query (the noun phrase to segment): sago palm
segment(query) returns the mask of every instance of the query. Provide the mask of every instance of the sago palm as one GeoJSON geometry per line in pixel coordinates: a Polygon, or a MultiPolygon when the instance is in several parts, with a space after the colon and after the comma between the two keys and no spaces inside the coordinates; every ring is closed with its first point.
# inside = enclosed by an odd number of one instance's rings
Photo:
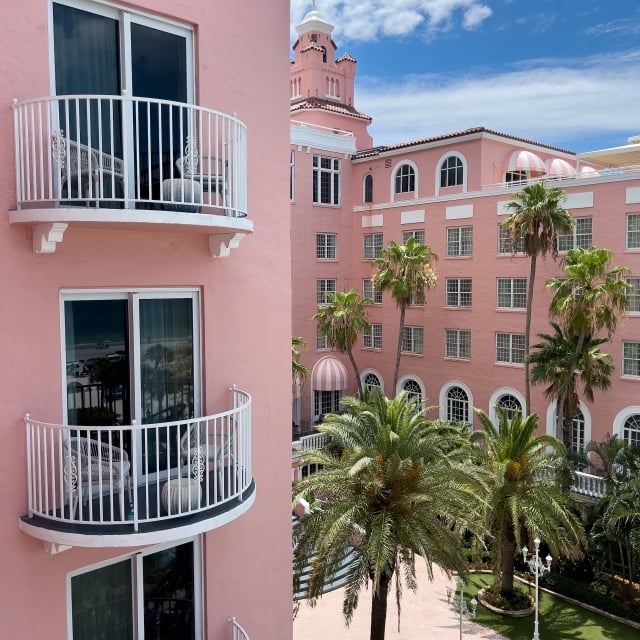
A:
{"type": "Polygon", "coordinates": [[[425,418],[421,406],[404,393],[390,400],[377,389],[372,389],[365,400],[347,397],[343,401],[345,412],[341,415],[328,414],[319,429],[327,434],[331,446],[323,451],[307,451],[303,453],[304,462],[322,465],[322,470],[294,485],[294,500],[306,499],[311,505],[309,513],[301,518],[294,531],[294,571],[298,576],[312,559],[309,576],[309,595],[312,600],[320,595],[325,584],[348,553],[352,552],[342,609],[347,623],[351,621],[362,589],[372,582],[371,640],[384,640],[388,593],[395,576],[398,607],[400,596],[400,573],[409,589],[416,589],[415,570],[416,555],[423,557],[431,577],[433,562],[448,570],[465,571],[460,532],[478,521],[482,490],[481,469],[469,462],[469,440],[465,431],[450,424],[432,423],[425,418]]]}

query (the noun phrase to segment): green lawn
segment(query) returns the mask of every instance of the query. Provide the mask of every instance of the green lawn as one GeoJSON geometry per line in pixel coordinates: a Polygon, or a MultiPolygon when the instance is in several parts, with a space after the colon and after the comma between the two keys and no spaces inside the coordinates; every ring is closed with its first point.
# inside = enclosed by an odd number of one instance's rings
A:
{"type": "MultiPolygon", "coordinates": [[[[542,640],[639,640],[640,630],[622,624],[541,592],[539,620],[539,632],[542,640]]],[[[492,613],[479,604],[474,622],[490,628],[512,640],[531,640],[534,628],[534,615],[524,618],[511,618],[492,613]]],[[[477,592],[491,580],[487,574],[474,574],[464,589],[469,600],[473,596],[477,597],[477,592]]]]}

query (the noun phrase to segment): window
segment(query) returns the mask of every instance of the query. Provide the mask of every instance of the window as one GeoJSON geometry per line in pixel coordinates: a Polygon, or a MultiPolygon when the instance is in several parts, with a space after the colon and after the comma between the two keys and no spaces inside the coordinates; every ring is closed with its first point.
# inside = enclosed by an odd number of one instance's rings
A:
{"type": "Polygon", "coordinates": [[[468,256],[472,255],[473,241],[473,226],[465,226],[463,227],[453,227],[447,228],[447,256],[451,257],[462,256],[468,256]]]}
{"type": "Polygon", "coordinates": [[[290,201],[294,202],[295,198],[295,153],[292,149],[290,152],[290,176],[289,174],[290,182],[290,201]]]}
{"type": "Polygon", "coordinates": [[[501,225],[498,225],[498,254],[525,254],[524,241],[524,235],[519,237],[515,250],[513,252],[513,245],[511,241],[509,231],[501,225]]]}
{"type": "Polygon", "coordinates": [[[410,238],[414,238],[415,242],[420,244],[424,244],[425,237],[425,233],[423,229],[418,230],[411,230],[403,231],[402,236],[402,244],[406,245],[409,239],[410,238]]]}
{"type": "Polygon", "coordinates": [[[525,309],[527,298],[527,282],[526,278],[497,278],[497,308],[525,309]]]}
{"type": "Polygon", "coordinates": [[[336,260],[336,246],[337,238],[336,234],[328,233],[318,233],[316,236],[316,255],[317,259],[326,260],[336,260]]]}
{"type": "Polygon", "coordinates": [[[572,232],[567,234],[557,234],[557,247],[559,252],[565,252],[577,247],[581,247],[588,250],[592,245],[592,217],[575,218],[575,226],[572,232]]]}
{"type": "Polygon", "coordinates": [[[382,324],[371,324],[369,332],[363,332],[363,348],[372,349],[382,349],[382,324]]]}
{"type": "Polygon", "coordinates": [[[339,413],[340,407],[341,391],[334,391],[314,390],[314,415],[319,417],[320,419],[325,415],[331,413],[339,413]]]}
{"type": "Polygon", "coordinates": [[[323,204],[338,205],[340,202],[340,160],[334,158],[315,155],[313,157],[313,204],[323,204]]]}
{"type": "Polygon", "coordinates": [[[154,552],[143,550],[130,557],[88,571],[76,572],[70,576],[69,585],[71,608],[71,637],[75,640],[87,638],[101,638],[105,640],[113,640],[124,638],[147,640],[159,637],[192,640],[200,636],[201,630],[196,628],[197,621],[202,619],[201,587],[196,582],[197,568],[200,562],[194,541],[154,552]],[[138,622],[142,623],[144,633],[142,638],[137,630],[138,622]]]}
{"type": "Polygon", "coordinates": [[[445,329],[445,357],[461,359],[470,359],[470,350],[471,334],[470,330],[452,329],[445,329]]]}
{"type": "Polygon", "coordinates": [[[496,361],[501,363],[524,364],[524,352],[525,338],[524,334],[502,333],[496,333],[496,361]]]}
{"type": "Polygon", "coordinates": [[[522,171],[507,171],[505,174],[505,183],[516,186],[516,185],[525,184],[527,181],[527,176],[526,172],[522,171]]]}
{"type": "Polygon", "coordinates": [[[447,420],[455,422],[469,423],[469,399],[467,394],[464,389],[455,386],[448,389],[446,397],[447,415],[447,420]]]}
{"type": "Polygon", "coordinates": [[[403,383],[402,390],[406,392],[409,399],[415,399],[419,402],[422,402],[422,390],[420,384],[416,380],[409,378],[403,383]]]}
{"type": "Polygon", "coordinates": [[[363,279],[363,298],[371,300],[373,304],[382,304],[382,292],[375,289],[372,279],[363,279]]]}
{"type": "Polygon", "coordinates": [[[640,312],[640,277],[629,277],[625,279],[631,288],[627,289],[626,295],[628,302],[628,312],[640,312]]]}
{"type": "Polygon", "coordinates": [[[363,259],[368,260],[373,260],[379,257],[383,248],[383,233],[373,233],[371,234],[364,234],[363,239],[363,259]]]}
{"type": "Polygon", "coordinates": [[[316,329],[317,350],[329,350],[328,335],[323,334],[319,326],[317,326],[316,329]]]}
{"type": "Polygon", "coordinates": [[[363,385],[366,389],[370,390],[373,388],[381,388],[381,382],[379,378],[376,374],[369,372],[364,377],[363,381],[363,385]]]}
{"type": "Polygon", "coordinates": [[[468,278],[448,278],[446,281],[446,306],[453,307],[467,308],[471,307],[472,297],[472,279],[468,278]]]}
{"type": "Polygon", "coordinates": [[[640,342],[623,341],[623,375],[634,376],[640,376],[640,342]]]}
{"type": "Polygon", "coordinates": [[[336,279],[317,279],[317,304],[320,305],[328,304],[329,300],[327,294],[336,291],[336,279]]]}
{"type": "Polygon", "coordinates": [[[522,414],[522,407],[518,399],[514,396],[510,394],[505,394],[500,397],[497,403],[497,405],[504,409],[506,413],[509,420],[512,420],[516,412],[522,414]]]}
{"type": "Polygon", "coordinates": [[[464,174],[463,163],[461,159],[455,156],[450,156],[442,163],[440,174],[440,187],[448,187],[462,185],[464,181],[464,174]]]}
{"type": "Polygon", "coordinates": [[[370,173],[364,177],[364,186],[363,203],[373,203],[373,177],[370,173]]]}
{"type": "Polygon", "coordinates": [[[583,414],[579,411],[572,419],[572,436],[570,449],[574,453],[580,453],[584,451],[585,443],[585,420],[583,414]]]}
{"type": "Polygon", "coordinates": [[[397,194],[413,192],[415,191],[415,171],[409,164],[405,164],[400,166],[396,172],[395,179],[395,193],[397,194]]]}
{"type": "Polygon", "coordinates": [[[623,438],[626,443],[631,446],[640,447],[640,414],[631,414],[625,421],[623,428],[623,438]]]}
{"type": "Polygon", "coordinates": [[[635,213],[627,215],[627,222],[626,245],[627,249],[640,249],[640,213],[635,213]]]}
{"type": "Polygon", "coordinates": [[[403,330],[402,343],[402,352],[421,354],[423,353],[423,327],[411,326],[405,326],[403,330]]]}

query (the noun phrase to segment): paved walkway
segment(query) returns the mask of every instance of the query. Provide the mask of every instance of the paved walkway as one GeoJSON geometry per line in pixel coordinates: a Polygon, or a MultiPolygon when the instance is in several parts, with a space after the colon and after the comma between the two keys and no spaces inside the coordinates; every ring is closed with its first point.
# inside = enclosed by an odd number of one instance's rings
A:
{"type": "MultiPolygon", "coordinates": [[[[390,592],[385,636],[386,640],[460,640],[459,618],[447,602],[446,590],[447,584],[455,589],[455,580],[449,580],[441,570],[434,566],[434,580],[430,584],[424,563],[415,561],[418,589],[416,594],[405,588],[401,600],[400,633],[398,629],[394,587],[390,592]]],[[[362,591],[359,604],[350,627],[346,628],[342,611],[343,589],[340,589],[324,595],[313,609],[303,602],[293,625],[293,640],[369,640],[371,591],[362,591]]],[[[503,636],[469,621],[463,620],[463,640],[508,640],[503,636]]]]}

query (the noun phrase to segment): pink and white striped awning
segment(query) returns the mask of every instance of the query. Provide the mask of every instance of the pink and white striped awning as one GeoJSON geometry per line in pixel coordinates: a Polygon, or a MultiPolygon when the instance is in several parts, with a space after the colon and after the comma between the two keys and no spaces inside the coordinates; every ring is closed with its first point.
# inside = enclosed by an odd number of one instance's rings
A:
{"type": "Polygon", "coordinates": [[[544,163],[540,157],[530,151],[524,150],[512,152],[508,162],[507,171],[513,172],[518,171],[524,172],[530,175],[542,175],[546,173],[546,168],[544,163]]]}
{"type": "Polygon", "coordinates": [[[558,158],[556,158],[547,161],[547,174],[549,177],[560,178],[571,178],[576,177],[577,173],[576,169],[566,160],[558,158]]]}
{"type": "Polygon", "coordinates": [[[596,177],[601,175],[600,171],[592,167],[588,166],[583,166],[580,171],[580,175],[583,177],[596,177]]]}
{"type": "Polygon", "coordinates": [[[325,356],[318,361],[313,368],[312,377],[313,390],[328,391],[346,390],[347,386],[347,371],[344,365],[337,358],[330,356],[325,356]]]}

